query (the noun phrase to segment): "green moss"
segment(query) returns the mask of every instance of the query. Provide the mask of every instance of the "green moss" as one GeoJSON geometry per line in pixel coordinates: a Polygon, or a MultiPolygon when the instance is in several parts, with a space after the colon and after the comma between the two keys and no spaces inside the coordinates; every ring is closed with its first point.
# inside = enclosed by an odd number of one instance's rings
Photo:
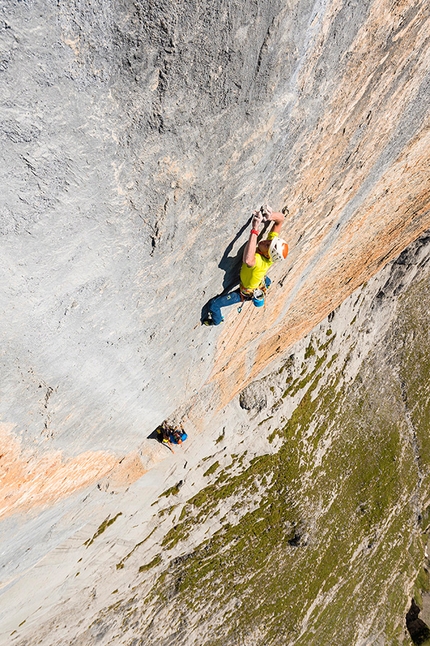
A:
{"type": "Polygon", "coordinates": [[[161,561],[161,554],[158,554],[152,561],[147,564],[144,565],[139,567],[139,573],[145,572],[159,564],[161,561]]]}
{"type": "Polygon", "coordinates": [[[85,546],[88,547],[93,543],[95,539],[99,537],[106,529],[116,521],[118,517],[122,515],[122,512],[119,512],[115,517],[111,518],[108,516],[99,527],[91,539],[86,540],[84,543],[85,546]]]}
{"type": "MultiPolygon", "coordinates": [[[[428,428],[429,384],[425,315],[412,329],[406,320],[402,326],[403,355],[394,370],[383,370],[379,355],[368,359],[354,383],[343,386],[343,373],[348,357],[342,367],[338,356],[328,354],[333,335],[310,356],[306,370],[287,389],[300,400],[289,420],[271,433],[269,442],[279,435],[278,452],[250,460],[235,455],[231,466],[223,469],[211,483],[186,502],[178,522],[163,539],[163,555],[171,559],[146,600],[158,608],[167,603],[170,616],[183,616],[192,611],[195,625],[212,626],[200,643],[204,646],[232,646],[253,641],[268,646],[287,644],[301,646],[335,644],[341,646],[357,643],[357,627],[366,625],[371,617],[374,625],[362,639],[383,638],[388,645],[404,642],[404,618],[408,592],[423,560],[423,547],[416,521],[417,492],[426,501],[430,487],[428,428]],[[196,528],[201,532],[203,523],[210,535],[197,545],[199,533],[192,537],[193,552],[184,554],[186,543],[196,528]],[[408,346],[411,331],[417,339],[408,346]]],[[[414,594],[428,588],[428,578],[420,571],[414,594]]],[[[423,514],[423,528],[430,523],[430,511],[423,514]]]]}
{"type": "MultiPolygon", "coordinates": [[[[161,517],[172,514],[175,509],[176,509],[178,505],[171,505],[170,507],[163,509],[158,512],[158,516],[161,517]]],[[[172,488],[173,489],[177,488],[177,492],[176,490],[171,492],[172,493],[178,493],[180,487],[177,484],[176,487],[172,488]]],[[[162,494],[162,495],[166,495],[166,494],[162,494]]],[[[171,495],[169,494],[167,494],[167,495],[171,495]]]]}
{"type": "Polygon", "coordinates": [[[218,461],[217,461],[213,463],[203,475],[205,477],[209,476],[215,472],[219,467],[220,466],[218,461]]]}
{"type": "MultiPolygon", "coordinates": [[[[300,391],[306,388],[309,384],[313,384],[313,389],[316,388],[318,382],[322,376],[320,370],[327,359],[327,352],[317,358],[311,372],[306,375],[306,370],[302,371],[301,375],[305,374],[305,376],[301,379],[296,379],[284,392],[282,396],[284,399],[286,396],[293,397],[300,391]]],[[[333,337],[322,347],[325,351],[327,345],[335,338],[333,337]]]]}
{"type": "Polygon", "coordinates": [[[178,483],[161,493],[159,497],[167,497],[171,495],[176,495],[179,493],[180,489],[180,483],[178,483]]]}
{"type": "MultiPolygon", "coordinates": [[[[329,592],[342,582],[342,594],[334,596],[331,602],[317,611],[318,621],[310,624],[314,644],[332,643],[347,598],[353,617],[371,614],[375,598],[385,598],[390,570],[386,563],[388,544],[390,558],[401,560],[409,541],[404,529],[410,514],[407,492],[415,482],[414,461],[407,462],[400,468],[397,458],[401,453],[402,427],[389,405],[375,407],[373,394],[357,381],[356,389],[361,395],[350,400],[341,384],[341,367],[314,396],[322,376],[321,370],[331,368],[338,357],[324,354],[316,359],[313,371],[295,386],[305,392],[285,427],[274,430],[268,441],[279,435],[285,439],[277,454],[258,456],[240,473],[209,485],[188,501],[190,511],[166,538],[166,547],[171,548],[190,535],[194,526],[208,519],[218,504],[224,509],[233,500],[237,523],[224,526],[195,550],[183,564],[178,564],[166,575],[157,593],[173,585],[182,599],[189,599],[194,612],[202,612],[211,598],[211,613],[222,606],[232,608],[222,625],[214,626],[211,638],[204,643],[211,646],[240,643],[244,634],[258,628],[261,642],[268,645],[286,643],[295,636],[297,623],[312,601],[329,592]],[[245,512],[241,501],[250,499],[263,486],[259,508],[245,512]],[[398,510],[389,527],[384,529],[384,542],[378,542],[379,532],[393,508],[398,510]],[[372,592],[357,595],[356,589],[367,591],[369,570],[372,574],[372,592]],[[329,447],[324,449],[326,441],[336,428],[341,429],[329,447]],[[312,466],[322,448],[324,456],[318,468],[312,466]],[[309,437],[308,431],[316,419],[318,423],[309,437]],[[322,508],[326,510],[320,519],[317,510],[322,508]]],[[[401,613],[404,606],[404,575],[393,586],[393,606],[401,613]]],[[[340,643],[354,643],[354,624],[346,622],[340,643]]],[[[294,644],[310,644],[308,632],[294,644]]],[[[398,626],[386,627],[398,635],[398,626]]]]}
{"type": "Polygon", "coordinates": [[[271,410],[274,412],[279,408],[281,407],[283,403],[283,399],[281,398],[274,403],[271,410]]]}
{"type": "Polygon", "coordinates": [[[313,348],[312,342],[310,342],[305,351],[305,355],[304,356],[305,360],[309,360],[308,359],[316,354],[315,351],[314,346],[313,348]]]}
{"type": "Polygon", "coordinates": [[[285,370],[290,370],[294,365],[294,357],[292,354],[283,365],[279,368],[278,373],[279,374],[280,374],[285,370]]]}
{"type": "Polygon", "coordinates": [[[179,521],[182,521],[186,516],[188,512],[188,507],[186,504],[181,511],[180,518],[179,516],[179,521]]]}
{"type": "Polygon", "coordinates": [[[276,437],[281,435],[280,429],[278,428],[277,428],[273,430],[273,431],[267,438],[269,443],[272,443],[276,437]]]}
{"type": "Polygon", "coordinates": [[[270,416],[264,419],[260,422],[258,423],[258,427],[262,425],[274,417],[272,416],[270,416]]]}
{"type": "Polygon", "coordinates": [[[215,440],[215,444],[219,444],[218,443],[222,442],[222,441],[225,437],[225,429],[223,429],[223,431],[219,437],[215,440]]]}
{"type": "Polygon", "coordinates": [[[334,341],[336,337],[336,334],[335,334],[329,338],[325,343],[321,344],[318,345],[318,350],[321,352],[325,353],[334,341]]]}
{"type": "Polygon", "coordinates": [[[422,594],[430,592],[430,582],[429,573],[427,569],[421,568],[419,572],[414,586],[414,590],[412,595],[416,601],[417,605],[422,609],[423,605],[422,600],[422,594]]]}
{"type": "Polygon", "coordinates": [[[141,541],[137,543],[129,553],[122,559],[120,563],[116,564],[116,569],[123,569],[125,561],[133,554],[136,549],[137,549],[147,541],[152,535],[155,532],[156,528],[155,526],[152,531],[141,541]]]}
{"type": "Polygon", "coordinates": [[[412,303],[407,304],[409,315],[403,322],[401,333],[404,340],[403,359],[401,363],[401,376],[403,385],[402,394],[406,408],[409,414],[416,433],[419,453],[423,469],[424,480],[423,484],[425,489],[430,489],[430,436],[429,432],[430,424],[430,354],[428,346],[428,326],[427,301],[417,296],[412,303]]]}

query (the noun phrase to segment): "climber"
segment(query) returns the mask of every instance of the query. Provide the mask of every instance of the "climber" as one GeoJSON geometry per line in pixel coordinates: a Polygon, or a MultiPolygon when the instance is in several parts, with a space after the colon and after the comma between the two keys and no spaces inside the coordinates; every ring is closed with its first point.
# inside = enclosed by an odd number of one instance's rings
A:
{"type": "Polygon", "coordinates": [[[244,249],[242,266],[240,272],[240,288],[234,291],[214,298],[210,301],[207,319],[203,320],[203,325],[219,325],[224,319],[221,313],[221,308],[248,300],[252,300],[256,306],[264,305],[264,295],[271,283],[270,279],[265,275],[274,262],[284,260],[288,253],[288,244],[278,237],[285,218],[283,213],[273,212],[269,206],[262,206],[259,211],[253,211],[252,226],[248,241],[244,249]],[[258,241],[258,237],[260,233],[259,228],[262,222],[274,224],[266,239],[258,241]]]}
{"type": "Polygon", "coordinates": [[[182,444],[188,437],[183,428],[181,424],[176,427],[171,425],[164,421],[161,426],[162,443],[167,444],[182,444]]]}

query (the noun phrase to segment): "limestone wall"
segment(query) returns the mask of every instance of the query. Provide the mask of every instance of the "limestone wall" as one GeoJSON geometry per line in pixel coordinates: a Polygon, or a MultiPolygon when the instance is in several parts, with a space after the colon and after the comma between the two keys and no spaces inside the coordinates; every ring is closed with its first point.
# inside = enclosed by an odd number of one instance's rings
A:
{"type": "MultiPolygon", "coordinates": [[[[228,403],[351,294],[430,226],[429,189],[429,5],[422,0],[306,1],[197,2],[193,0],[145,2],[129,0],[0,1],[0,180],[0,307],[1,364],[0,375],[1,500],[6,555],[29,547],[20,541],[36,523],[38,541],[66,511],[87,521],[82,503],[91,487],[128,487],[162,460],[159,449],[149,435],[169,414],[183,419],[191,438],[212,437],[228,403]],[[289,210],[283,233],[291,248],[287,263],[272,270],[273,287],[264,312],[246,306],[240,316],[233,308],[220,329],[200,327],[201,311],[209,298],[235,283],[241,248],[246,241],[251,210],[264,202],[289,210]]],[[[21,569],[45,553],[36,541],[32,557],[18,559],[21,569]]],[[[64,521],[64,535],[70,535],[72,525],[64,521]]]]}
{"type": "Polygon", "coordinates": [[[42,452],[61,450],[66,458],[98,450],[122,454],[136,448],[158,422],[211,382],[210,397],[224,403],[250,378],[254,377],[278,351],[300,337],[428,226],[428,46],[429,16],[426,2],[302,2],[202,3],[74,2],[47,3],[36,1],[2,3],[2,194],[1,198],[2,330],[2,421],[24,444],[42,452]],[[240,319],[233,313],[221,332],[199,328],[201,307],[235,277],[234,257],[246,239],[250,210],[264,201],[290,209],[284,232],[292,250],[286,266],[273,271],[274,292],[263,315],[248,309],[240,319]]]}

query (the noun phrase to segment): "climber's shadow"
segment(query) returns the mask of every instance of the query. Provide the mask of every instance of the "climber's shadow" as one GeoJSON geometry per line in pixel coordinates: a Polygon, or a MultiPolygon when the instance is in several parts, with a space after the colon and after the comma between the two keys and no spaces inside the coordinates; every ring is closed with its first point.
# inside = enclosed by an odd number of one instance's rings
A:
{"type": "Polygon", "coordinates": [[[162,444],[163,436],[162,428],[161,425],[160,425],[146,437],[150,440],[155,440],[157,443],[162,444]]]}
{"type": "MultiPolygon", "coordinates": [[[[223,291],[219,294],[210,298],[202,308],[201,315],[201,321],[203,322],[207,317],[210,303],[212,299],[227,293],[239,285],[239,276],[245,244],[244,243],[234,255],[230,255],[236,242],[250,225],[252,220],[252,215],[237,233],[236,235],[227,247],[219,263],[218,267],[224,271],[223,286],[223,291]]],[[[265,228],[264,226],[263,233],[264,233],[265,228]]]]}
{"type": "Polygon", "coordinates": [[[150,433],[147,437],[147,439],[153,439],[159,441],[159,432],[158,434],[157,429],[156,429],[150,433]]]}
{"type": "Polygon", "coordinates": [[[223,286],[223,294],[236,286],[238,282],[238,278],[242,261],[243,252],[245,245],[243,244],[239,249],[235,255],[230,255],[236,242],[242,235],[249,226],[252,219],[252,216],[238,232],[234,238],[227,247],[219,263],[218,267],[224,271],[223,286]]]}

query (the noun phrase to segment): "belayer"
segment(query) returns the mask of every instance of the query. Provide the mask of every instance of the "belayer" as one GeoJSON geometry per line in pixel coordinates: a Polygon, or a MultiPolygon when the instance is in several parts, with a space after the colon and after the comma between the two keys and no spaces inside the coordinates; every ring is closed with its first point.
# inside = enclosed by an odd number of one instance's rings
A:
{"type": "Polygon", "coordinates": [[[162,443],[169,444],[182,444],[188,437],[181,425],[174,427],[170,425],[166,422],[163,422],[161,426],[162,443]]]}
{"type": "Polygon", "coordinates": [[[240,272],[240,287],[235,291],[215,297],[210,301],[207,318],[203,321],[203,325],[219,325],[224,319],[221,313],[221,308],[251,300],[258,307],[264,304],[264,297],[267,289],[271,283],[270,279],[265,275],[274,262],[285,260],[288,253],[288,244],[279,237],[285,217],[283,213],[273,212],[269,206],[262,206],[259,211],[253,211],[252,226],[248,240],[243,253],[243,261],[240,272]],[[260,227],[263,222],[274,223],[272,228],[267,237],[259,241],[260,227]]]}

